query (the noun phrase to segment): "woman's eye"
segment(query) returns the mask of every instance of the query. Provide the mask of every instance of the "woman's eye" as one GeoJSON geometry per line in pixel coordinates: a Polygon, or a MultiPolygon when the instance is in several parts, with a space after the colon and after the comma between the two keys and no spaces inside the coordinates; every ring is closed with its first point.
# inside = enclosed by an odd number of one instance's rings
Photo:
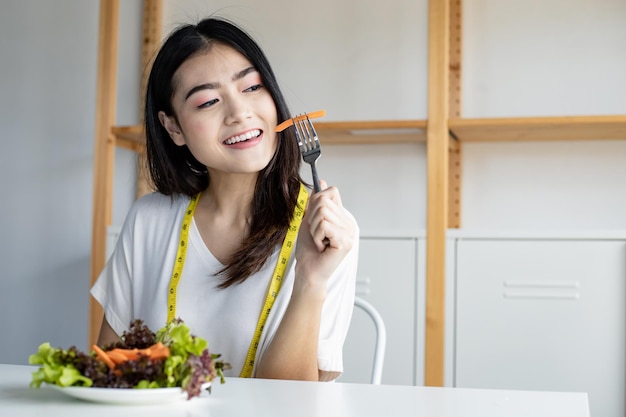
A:
{"type": "Polygon", "coordinates": [[[209,107],[217,103],[218,101],[217,99],[213,99],[199,105],[198,108],[200,108],[200,109],[209,107]]]}
{"type": "Polygon", "coordinates": [[[247,92],[251,92],[256,91],[264,87],[260,84],[257,84],[250,87],[243,91],[247,92]]]}

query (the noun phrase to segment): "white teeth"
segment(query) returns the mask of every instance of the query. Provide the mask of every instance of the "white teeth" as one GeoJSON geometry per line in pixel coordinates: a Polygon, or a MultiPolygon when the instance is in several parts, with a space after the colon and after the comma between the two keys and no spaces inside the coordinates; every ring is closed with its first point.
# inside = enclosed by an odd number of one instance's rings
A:
{"type": "Polygon", "coordinates": [[[256,129],[248,132],[242,135],[235,136],[226,140],[225,144],[229,145],[247,140],[248,140],[252,138],[257,137],[261,134],[260,130],[256,129]]]}

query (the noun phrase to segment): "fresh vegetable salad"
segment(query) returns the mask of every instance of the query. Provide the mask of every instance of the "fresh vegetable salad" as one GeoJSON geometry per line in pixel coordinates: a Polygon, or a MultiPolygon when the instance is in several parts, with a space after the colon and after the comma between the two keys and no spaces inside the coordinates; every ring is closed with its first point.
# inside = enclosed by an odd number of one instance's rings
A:
{"type": "Polygon", "coordinates": [[[209,353],[207,340],[191,334],[189,327],[180,320],[175,320],[155,333],[140,320],[136,320],[130,325],[130,330],[124,333],[119,341],[109,346],[99,347],[95,345],[90,353],[81,352],[75,346],[65,349],[51,347],[49,343],[44,343],[39,346],[38,352],[30,356],[28,363],[41,366],[33,373],[31,387],[40,387],[42,383],[54,384],[63,387],[76,386],[114,388],[160,388],[179,387],[188,394],[188,399],[200,395],[203,384],[213,381],[217,377],[224,383],[223,369],[227,369],[229,365],[218,359],[221,355],[209,353]]]}

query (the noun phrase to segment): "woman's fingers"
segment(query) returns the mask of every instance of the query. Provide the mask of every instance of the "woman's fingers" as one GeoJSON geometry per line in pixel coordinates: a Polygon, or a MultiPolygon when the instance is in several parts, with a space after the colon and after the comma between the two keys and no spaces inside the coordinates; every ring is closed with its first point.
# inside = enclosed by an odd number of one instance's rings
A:
{"type": "Polygon", "coordinates": [[[334,187],[328,187],[326,183],[321,182],[321,191],[310,196],[298,239],[298,244],[296,248],[296,255],[298,272],[302,279],[327,279],[354,245],[357,226],[350,214],[343,208],[338,190],[334,187]],[[324,238],[329,240],[328,247],[324,242],[324,238]]]}
{"type": "Polygon", "coordinates": [[[321,241],[325,238],[329,239],[333,247],[337,246],[338,242],[337,242],[342,224],[342,219],[337,212],[327,207],[319,207],[312,215],[310,219],[310,228],[311,234],[316,242],[321,241]]]}
{"type": "Polygon", "coordinates": [[[309,213],[308,220],[310,232],[314,242],[320,252],[326,249],[325,239],[328,239],[330,247],[339,249],[351,238],[349,226],[350,220],[347,216],[341,202],[340,195],[336,187],[328,187],[326,183],[321,181],[322,191],[314,194],[310,200],[308,209],[309,213]]]}

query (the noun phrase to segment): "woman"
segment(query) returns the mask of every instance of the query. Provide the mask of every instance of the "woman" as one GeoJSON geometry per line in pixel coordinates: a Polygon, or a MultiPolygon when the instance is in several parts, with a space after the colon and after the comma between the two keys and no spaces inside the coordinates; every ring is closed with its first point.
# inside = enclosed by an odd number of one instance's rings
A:
{"type": "Polygon", "coordinates": [[[291,117],[272,70],[260,47],[243,31],[225,20],[209,18],[196,25],[184,25],[172,33],[163,45],[154,62],[147,86],[145,113],[148,164],[156,192],[140,198],[130,210],[114,252],[91,292],[105,311],[98,343],[102,345],[115,341],[134,319],[142,319],[151,329],[158,329],[174,317],[183,319],[197,335],[207,339],[213,352],[222,353],[222,359],[233,366],[230,375],[303,380],[334,380],[342,371],[342,348],[352,314],[358,253],[358,227],[353,217],[343,208],[338,190],[323,183],[321,192],[309,195],[302,185],[299,170],[301,159],[292,127],[275,134],[276,124],[291,117]]]}

